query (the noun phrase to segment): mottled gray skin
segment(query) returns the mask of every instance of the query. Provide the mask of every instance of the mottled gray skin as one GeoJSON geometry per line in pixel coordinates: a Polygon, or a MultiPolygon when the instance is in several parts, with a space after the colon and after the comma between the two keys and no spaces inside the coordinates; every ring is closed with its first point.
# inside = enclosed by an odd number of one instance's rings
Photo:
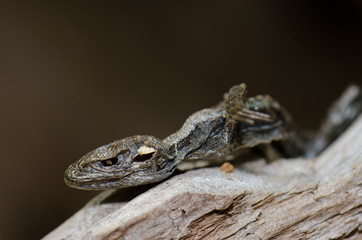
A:
{"type": "MultiPolygon", "coordinates": [[[[65,173],[65,181],[68,186],[75,188],[89,190],[96,190],[115,189],[129,187],[156,182],[166,178],[171,175],[178,165],[184,161],[193,161],[204,159],[224,158],[241,148],[250,148],[262,144],[266,144],[277,141],[279,148],[285,156],[294,156],[305,154],[312,156],[320,152],[327,144],[312,151],[308,151],[311,147],[311,137],[304,135],[294,126],[288,113],[274,100],[268,95],[245,99],[246,85],[241,84],[231,88],[225,96],[225,100],[214,107],[198,111],[190,116],[179,131],[162,140],[152,136],[140,135],[125,138],[100,147],[92,151],[70,166],[65,173]]],[[[358,87],[358,94],[347,101],[355,100],[356,96],[361,97],[358,87]]],[[[322,139],[326,142],[331,141],[319,136],[314,139],[322,139]]],[[[361,105],[354,115],[353,119],[359,114],[361,105]]]]}

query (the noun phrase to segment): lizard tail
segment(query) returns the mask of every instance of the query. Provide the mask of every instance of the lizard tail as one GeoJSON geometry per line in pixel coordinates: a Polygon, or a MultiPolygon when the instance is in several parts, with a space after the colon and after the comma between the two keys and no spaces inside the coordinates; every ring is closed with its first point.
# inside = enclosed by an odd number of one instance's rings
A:
{"type": "Polygon", "coordinates": [[[350,85],[342,94],[340,98],[335,102],[332,105],[329,109],[325,118],[322,122],[320,127],[307,150],[305,156],[309,158],[314,157],[318,155],[343,133],[362,112],[362,92],[360,87],[356,85],[350,85]]]}

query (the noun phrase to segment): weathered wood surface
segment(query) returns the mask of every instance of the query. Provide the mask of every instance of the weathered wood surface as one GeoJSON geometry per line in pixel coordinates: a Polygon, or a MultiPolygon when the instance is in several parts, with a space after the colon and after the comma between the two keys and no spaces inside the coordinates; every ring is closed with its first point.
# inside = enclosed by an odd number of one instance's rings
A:
{"type": "MultiPolygon", "coordinates": [[[[272,239],[362,239],[362,115],[360,117],[338,140],[316,159],[307,160],[301,159],[281,160],[268,164],[262,159],[237,165],[232,173],[226,174],[218,168],[206,168],[187,172],[173,177],[126,202],[113,200],[107,203],[101,202],[113,192],[103,192],[73,216],[43,239],[272,239]]],[[[135,190],[123,190],[123,195],[135,190]]]]}

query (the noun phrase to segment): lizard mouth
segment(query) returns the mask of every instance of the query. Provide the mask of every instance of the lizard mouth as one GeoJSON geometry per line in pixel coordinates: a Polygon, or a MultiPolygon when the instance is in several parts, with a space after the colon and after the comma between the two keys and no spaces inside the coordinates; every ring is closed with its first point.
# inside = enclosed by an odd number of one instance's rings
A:
{"type": "Polygon", "coordinates": [[[95,177],[91,175],[87,174],[86,174],[81,171],[78,170],[75,166],[71,165],[66,171],[64,175],[64,180],[66,184],[67,185],[72,188],[87,190],[101,190],[114,188],[121,180],[123,178],[128,176],[129,174],[125,175],[121,177],[99,177],[101,176],[95,177]]]}
{"type": "Polygon", "coordinates": [[[77,189],[86,190],[105,190],[110,189],[130,187],[157,182],[170,176],[175,169],[175,166],[162,172],[157,174],[153,173],[153,174],[137,171],[133,172],[124,173],[118,176],[113,175],[111,176],[97,176],[97,177],[84,173],[73,166],[70,166],[66,171],[64,176],[64,180],[67,186],[77,189]]]}
{"type": "Polygon", "coordinates": [[[65,182],[68,186],[76,189],[87,190],[97,190],[114,189],[114,186],[118,186],[117,185],[119,181],[119,178],[113,178],[102,180],[95,181],[90,179],[86,180],[78,181],[80,180],[75,180],[69,177],[70,176],[65,176],[65,182]]]}

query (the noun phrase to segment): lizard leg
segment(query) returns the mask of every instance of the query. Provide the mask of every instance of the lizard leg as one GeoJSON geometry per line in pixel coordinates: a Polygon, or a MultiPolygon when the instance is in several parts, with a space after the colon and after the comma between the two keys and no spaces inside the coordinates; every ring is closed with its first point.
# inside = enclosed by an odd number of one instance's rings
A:
{"type": "Polygon", "coordinates": [[[254,121],[258,121],[272,122],[273,120],[269,114],[258,111],[260,107],[261,108],[266,108],[271,106],[268,105],[272,105],[273,101],[267,96],[263,97],[263,96],[258,97],[258,102],[252,101],[251,103],[250,99],[246,100],[246,84],[242,83],[243,84],[237,85],[232,87],[226,97],[225,109],[226,109],[227,116],[226,116],[228,123],[232,124],[238,121],[243,122],[250,124],[254,124],[254,121]]]}
{"type": "Polygon", "coordinates": [[[307,149],[310,138],[307,137],[298,129],[288,113],[278,102],[268,95],[260,95],[246,99],[246,84],[241,84],[231,88],[229,92],[225,103],[227,126],[229,133],[229,138],[235,148],[252,147],[262,144],[268,144],[278,142],[277,146],[279,151],[286,156],[297,156],[303,154],[307,149]]]}
{"type": "Polygon", "coordinates": [[[227,126],[230,130],[231,136],[237,139],[241,146],[250,147],[265,143],[270,143],[286,157],[304,156],[309,158],[317,156],[337,138],[344,130],[348,128],[351,124],[362,112],[362,90],[356,85],[352,85],[345,90],[340,98],[330,107],[326,117],[318,131],[314,133],[306,131],[302,131],[292,119],[287,111],[275,100],[267,95],[260,95],[246,99],[246,88],[245,83],[231,88],[226,100],[227,126]]]}

